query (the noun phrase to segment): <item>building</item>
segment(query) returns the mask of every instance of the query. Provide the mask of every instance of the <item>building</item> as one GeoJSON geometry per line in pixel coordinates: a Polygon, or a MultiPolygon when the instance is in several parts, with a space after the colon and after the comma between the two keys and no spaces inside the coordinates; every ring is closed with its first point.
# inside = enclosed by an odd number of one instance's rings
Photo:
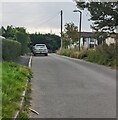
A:
{"type": "Polygon", "coordinates": [[[95,39],[94,38],[94,33],[92,32],[81,32],[80,46],[80,47],[89,48],[93,48],[98,45],[98,41],[95,39]]]}
{"type": "MultiPolygon", "coordinates": [[[[80,44],[80,48],[93,48],[98,45],[98,41],[95,39],[94,39],[93,35],[94,37],[94,33],[92,32],[81,32],[80,44]]],[[[79,41],[73,44],[71,44],[67,47],[70,49],[71,47],[73,49],[74,48],[78,48],[79,46],[79,41]]]]}
{"type": "Polygon", "coordinates": [[[107,45],[116,44],[117,41],[118,43],[118,33],[113,33],[115,34],[111,34],[107,39],[106,37],[105,41],[107,45]]]}
{"type": "MultiPolygon", "coordinates": [[[[81,48],[96,48],[94,47],[100,44],[102,44],[102,41],[101,43],[96,39],[94,37],[94,33],[92,32],[81,32],[80,47],[81,48]]],[[[106,44],[110,45],[111,44],[116,44],[117,41],[118,43],[118,33],[113,33],[115,34],[110,34],[108,38],[105,39],[106,44]]],[[[67,47],[70,49],[71,47],[72,49],[77,47],[78,49],[79,45],[79,41],[73,44],[71,44],[67,47]]]]}

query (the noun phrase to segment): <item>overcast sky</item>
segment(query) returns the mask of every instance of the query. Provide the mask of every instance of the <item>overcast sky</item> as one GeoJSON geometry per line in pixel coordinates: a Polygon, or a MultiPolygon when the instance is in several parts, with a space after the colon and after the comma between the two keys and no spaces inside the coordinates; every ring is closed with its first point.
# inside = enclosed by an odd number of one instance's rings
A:
{"type": "MultiPolygon", "coordinates": [[[[71,0],[65,0],[65,2],[36,2],[38,1],[32,2],[28,2],[21,0],[21,2],[17,2],[12,1],[13,2],[8,2],[6,1],[6,2],[2,2],[1,6],[2,8],[2,14],[0,14],[0,17],[2,17],[2,25],[5,26],[10,25],[17,26],[21,27],[22,26],[26,28],[28,32],[33,33],[31,32],[49,33],[51,32],[59,35],[60,33],[60,11],[63,10],[63,26],[65,23],[72,22],[78,26],[79,22],[79,13],[73,13],[73,10],[77,9],[76,5],[73,1],[71,2],[66,2],[71,0]]],[[[88,21],[89,16],[89,12],[85,11],[82,11],[82,31],[92,31],[90,28],[91,21],[88,21]]]]}

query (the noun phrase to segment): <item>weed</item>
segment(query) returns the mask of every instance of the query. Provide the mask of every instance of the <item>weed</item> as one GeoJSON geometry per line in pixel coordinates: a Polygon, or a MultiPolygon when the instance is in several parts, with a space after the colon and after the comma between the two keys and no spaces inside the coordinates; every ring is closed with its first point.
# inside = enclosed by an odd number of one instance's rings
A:
{"type": "Polygon", "coordinates": [[[26,86],[27,78],[28,80],[31,74],[29,68],[23,66],[12,62],[2,62],[2,117],[5,118],[12,118],[16,111],[16,110],[20,109],[19,104],[21,100],[22,92],[25,90],[26,86]]]}

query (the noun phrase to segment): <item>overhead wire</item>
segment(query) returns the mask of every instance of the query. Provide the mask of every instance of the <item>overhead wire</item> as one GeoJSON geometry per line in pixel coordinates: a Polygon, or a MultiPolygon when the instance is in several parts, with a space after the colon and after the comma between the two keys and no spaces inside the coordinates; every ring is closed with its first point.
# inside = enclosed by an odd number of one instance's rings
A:
{"type": "Polygon", "coordinates": [[[59,13],[55,13],[57,14],[43,22],[38,25],[39,26],[43,25],[43,24],[47,23],[58,16],[60,12],[57,12],[59,13]]]}

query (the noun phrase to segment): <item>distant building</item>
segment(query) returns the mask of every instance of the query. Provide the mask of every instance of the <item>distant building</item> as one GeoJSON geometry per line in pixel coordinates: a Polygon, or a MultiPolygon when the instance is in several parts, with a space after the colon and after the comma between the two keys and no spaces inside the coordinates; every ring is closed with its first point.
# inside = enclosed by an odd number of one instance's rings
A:
{"type": "Polygon", "coordinates": [[[105,39],[106,44],[108,45],[112,44],[116,44],[117,41],[118,43],[118,33],[113,33],[115,34],[111,34],[108,38],[105,39]]]}
{"type": "MultiPolygon", "coordinates": [[[[81,39],[80,46],[82,47],[83,46],[85,48],[93,48],[98,45],[98,42],[100,42],[96,39],[94,39],[94,33],[92,32],[81,32],[81,39]]],[[[106,44],[110,45],[111,44],[116,44],[117,41],[118,43],[118,33],[113,33],[115,34],[110,34],[108,38],[105,39],[106,44]]]]}
{"type": "MultiPolygon", "coordinates": [[[[98,45],[98,41],[97,40],[93,38],[94,33],[90,32],[81,32],[80,46],[80,48],[93,48],[98,45]]],[[[71,47],[73,49],[74,48],[78,48],[79,46],[79,41],[73,44],[71,44],[67,47],[70,49],[71,47]]]]}
{"type": "Polygon", "coordinates": [[[86,48],[93,48],[98,45],[98,41],[95,39],[94,38],[94,33],[92,32],[81,32],[80,46],[86,48]]]}
{"type": "MultiPolygon", "coordinates": [[[[95,48],[95,46],[99,46],[98,45],[103,43],[101,41],[101,43],[96,39],[94,37],[94,33],[92,32],[81,32],[80,47],[81,48],[95,48]]],[[[110,34],[108,38],[105,39],[106,44],[110,45],[111,44],[116,44],[117,41],[118,43],[118,33],[113,33],[115,34],[110,34]]],[[[79,40],[78,42],[71,44],[67,47],[70,49],[71,47],[73,49],[74,48],[78,48],[79,44],[79,40]]]]}

